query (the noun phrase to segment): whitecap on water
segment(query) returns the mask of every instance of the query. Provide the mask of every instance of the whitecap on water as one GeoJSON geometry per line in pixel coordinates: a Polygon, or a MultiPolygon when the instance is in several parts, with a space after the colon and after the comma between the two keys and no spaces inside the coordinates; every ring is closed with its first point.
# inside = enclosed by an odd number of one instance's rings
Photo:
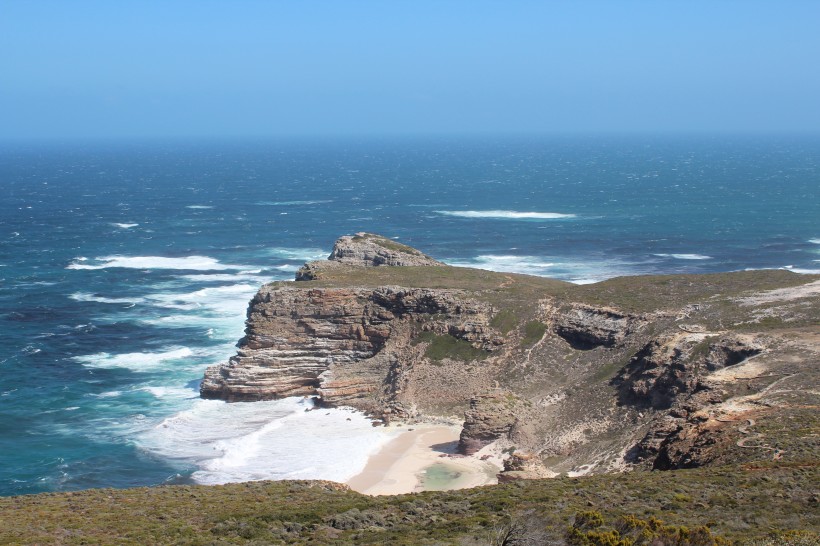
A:
{"type": "Polygon", "coordinates": [[[795,273],[806,274],[820,274],[820,269],[798,268],[791,266],[786,266],[780,269],[788,270],[795,273]]]}
{"type": "Polygon", "coordinates": [[[636,273],[634,264],[621,263],[615,260],[606,261],[602,260],[580,260],[576,258],[554,257],[554,261],[536,256],[494,255],[479,255],[469,260],[461,261],[445,260],[449,265],[482,269],[493,271],[525,274],[548,277],[567,281],[577,284],[588,284],[608,279],[616,276],[636,273]]]}
{"type": "Polygon", "coordinates": [[[175,309],[189,309],[193,308],[210,310],[226,315],[234,315],[238,312],[245,313],[249,299],[258,291],[258,284],[237,284],[203,288],[192,292],[180,293],[157,293],[145,296],[146,300],[157,306],[175,309]]]}
{"type": "Polygon", "coordinates": [[[170,347],[160,352],[147,352],[116,354],[111,354],[107,352],[71,357],[76,361],[88,368],[126,368],[135,371],[149,371],[164,367],[176,361],[194,356],[194,352],[189,347],[170,347]]]}
{"type": "Polygon", "coordinates": [[[705,255],[690,253],[659,253],[653,254],[654,256],[678,259],[683,260],[706,260],[711,259],[713,257],[705,255]]]}
{"type": "Polygon", "coordinates": [[[256,268],[255,270],[242,271],[235,274],[197,274],[183,275],[178,278],[196,283],[201,282],[222,282],[245,281],[253,281],[262,284],[271,280],[258,274],[262,271],[256,268]]]}
{"type": "Polygon", "coordinates": [[[324,204],[333,202],[333,200],[295,200],[291,201],[260,201],[255,203],[256,205],[265,206],[292,206],[303,205],[324,204]]]}
{"type": "Polygon", "coordinates": [[[326,250],[314,248],[293,248],[276,247],[265,250],[265,254],[281,259],[302,262],[317,260],[327,258],[328,254],[326,250]]]}
{"type": "Polygon", "coordinates": [[[129,229],[135,227],[139,225],[138,223],[112,223],[113,226],[116,227],[123,229],[129,229]]]}
{"type": "Polygon", "coordinates": [[[576,214],[549,212],[527,212],[503,210],[482,210],[476,211],[472,210],[466,211],[440,210],[436,210],[435,213],[447,216],[466,218],[493,219],[524,220],[541,220],[564,219],[575,218],[576,214]]]}
{"type": "Polygon", "coordinates": [[[247,269],[247,266],[223,264],[211,257],[198,255],[183,257],[141,256],[125,256],[116,255],[96,258],[91,262],[85,257],[77,257],[68,265],[66,269],[83,270],[94,270],[110,268],[155,269],[203,270],[235,270],[247,269]]]}
{"type": "Polygon", "coordinates": [[[70,295],[69,298],[76,301],[85,302],[92,302],[116,304],[136,304],[146,301],[141,297],[119,298],[110,298],[82,292],[78,292],[70,295]]]}
{"type": "Polygon", "coordinates": [[[181,400],[194,398],[198,399],[199,393],[191,389],[182,387],[168,386],[153,386],[147,385],[138,388],[137,390],[147,392],[159,399],[177,399],[181,400]]]}

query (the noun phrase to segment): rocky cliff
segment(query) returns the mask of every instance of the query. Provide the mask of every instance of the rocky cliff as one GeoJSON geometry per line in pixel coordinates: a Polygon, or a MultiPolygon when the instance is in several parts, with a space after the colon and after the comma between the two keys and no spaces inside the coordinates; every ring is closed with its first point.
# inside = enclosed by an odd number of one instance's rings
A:
{"type": "Polygon", "coordinates": [[[354,406],[382,419],[464,415],[465,419],[459,450],[468,454],[498,439],[517,452],[508,465],[509,476],[577,475],[636,467],[676,468],[759,455],[795,456],[813,442],[811,434],[775,426],[786,418],[805,420],[809,407],[817,408],[820,299],[819,279],[780,270],[700,276],[633,277],[580,286],[542,278],[448,267],[403,244],[372,234],[359,234],[338,240],[328,260],[308,264],[297,273],[298,282],[279,282],[263,286],[250,303],[245,335],[235,356],[227,363],[209,368],[201,387],[202,397],[249,402],[286,396],[314,396],[323,404],[354,406]]]}
{"type": "Polygon", "coordinates": [[[316,280],[327,274],[342,265],[365,267],[392,266],[443,266],[444,264],[424,254],[416,249],[379,235],[363,232],[359,232],[352,236],[343,236],[337,240],[327,260],[310,262],[306,264],[296,272],[296,280],[316,280]]]}

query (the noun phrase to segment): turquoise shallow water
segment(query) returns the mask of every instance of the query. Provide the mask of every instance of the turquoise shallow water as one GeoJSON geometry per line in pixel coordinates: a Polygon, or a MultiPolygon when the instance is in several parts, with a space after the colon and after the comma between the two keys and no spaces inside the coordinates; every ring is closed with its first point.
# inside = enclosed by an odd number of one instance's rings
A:
{"type": "Polygon", "coordinates": [[[345,475],[354,469],[328,463],[327,453],[365,452],[384,440],[339,413],[323,421],[293,400],[259,406],[213,407],[197,399],[198,381],[206,365],[228,358],[242,333],[246,302],[263,281],[290,278],[302,262],[327,255],[337,235],[364,230],[395,237],[449,263],[551,276],[582,283],[625,274],[723,271],[784,266],[797,271],[820,271],[820,139],[816,138],[633,138],[425,139],[350,141],[281,141],[0,146],[0,454],[0,495],[106,486],[121,487],[172,482],[345,475]],[[329,442],[311,453],[292,432],[295,423],[329,442]],[[275,445],[294,448],[283,452],[270,456],[275,445]],[[230,425],[241,418],[241,432],[230,425]]]}

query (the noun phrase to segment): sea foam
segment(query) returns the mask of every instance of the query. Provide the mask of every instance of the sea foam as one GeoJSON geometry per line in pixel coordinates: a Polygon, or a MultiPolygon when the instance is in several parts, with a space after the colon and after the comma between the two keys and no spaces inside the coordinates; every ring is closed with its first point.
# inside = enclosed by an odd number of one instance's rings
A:
{"type": "Polygon", "coordinates": [[[212,484],[269,479],[324,479],[343,482],[362,471],[369,456],[397,434],[397,429],[375,428],[363,413],[350,409],[314,409],[311,399],[287,398],[282,400],[258,402],[251,404],[230,404],[213,400],[195,400],[191,408],[170,417],[138,436],[137,443],[144,451],[197,469],[191,476],[197,483],[212,484]]]}
{"type": "Polygon", "coordinates": [[[520,220],[542,220],[561,219],[576,218],[575,214],[560,213],[552,212],[524,212],[503,210],[465,211],[441,210],[436,210],[435,212],[442,215],[465,218],[505,219],[520,220]]]}
{"type": "Polygon", "coordinates": [[[656,253],[658,254],[653,254],[654,256],[671,258],[683,260],[706,260],[711,259],[713,257],[699,254],[675,253],[656,253]]]}
{"type": "Polygon", "coordinates": [[[265,206],[292,206],[305,205],[322,204],[334,202],[331,200],[294,200],[292,201],[260,201],[255,203],[256,205],[265,206]]]}
{"type": "Polygon", "coordinates": [[[589,284],[602,281],[616,276],[636,273],[634,264],[627,264],[613,260],[609,261],[592,259],[586,260],[580,260],[567,257],[552,257],[548,258],[526,255],[522,256],[510,255],[479,255],[469,260],[445,260],[448,265],[463,267],[469,267],[499,272],[517,273],[531,275],[548,277],[563,280],[577,284],[589,284]]]}
{"type": "Polygon", "coordinates": [[[146,301],[141,297],[115,298],[110,298],[82,292],[78,292],[70,295],[69,298],[76,301],[85,302],[91,302],[115,304],[130,304],[132,305],[146,301]]]}
{"type": "Polygon", "coordinates": [[[116,255],[96,258],[90,264],[88,259],[83,257],[75,258],[73,262],[67,266],[67,269],[80,270],[96,270],[110,268],[155,269],[200,270],[224,270],[247,269],[246,266],[223,264],[211,257],[197,255],[184,257],[138,256],[125,256],[116,255]]]}
{"type": "Polygon", "coordinates": [[[299,248],[273,247],[265,251],[266,254],[273,257],[300,262],[304,262],[309,261],[327,258],[329,252],[326,250],[315,248],[299,248]]]}
{"type": "Polygon", "coordinates": [[[125,368],[139,372],[150,371],[168,366],[172,361],[176,361],[193,356],[194,352],[188,347],[170,347],[160,352],[147,352],[116,354],[111,354],[107,352],[71,357],[76,361],[88,368],[125,368]]]}

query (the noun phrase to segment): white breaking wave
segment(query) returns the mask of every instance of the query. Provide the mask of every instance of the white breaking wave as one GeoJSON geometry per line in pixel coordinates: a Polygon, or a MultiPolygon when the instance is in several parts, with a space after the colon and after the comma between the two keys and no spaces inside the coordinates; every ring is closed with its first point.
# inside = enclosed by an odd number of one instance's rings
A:
{"type": "Polygon", "coordinates": [[[192,407],[165,420],[138,436],[137,443],[143,449],[163,458],[195,465],[200,469],[191,476],[197,483],[212,484],[269,479],[323,479],[343,482],[362,471],[369,456],[397,434],[399,430],[374,427],[364,414],[350,409],[314,409],[311,400],[298,397],[250,404],[233,404],[212,400],[195,400],[192,407]],[[342,459],[332,454],[344,453],[342,459]]]}
{"type": "Polygon", "coordinates": [[[88,259],[84,257],[75,258],[73,262],[67,266],[67,269],[82,270],[96,270],[110,268],[157,269],[200,270],[206,271],[211,270],[226,270],[247,269],[247,266],[223,264],[214,258],[198,255],[174,258],[155,256],[125,256],[116,255],[96,258],[90,264],[88,259]]]}
{"type": "Polygon", "coordinates": [[[295,200],[291,201],[262,201],[256,202],[256,205],[267,206],[282,206],[303,205],[324,204],[333,202],[333,200],[295,200]]]}
{"type": "Polygon", "coordinates": [[[466,261],[444,260],[448,265],[475,268],[493,271],[526,274],[554,278],[578,284],[589,284],[602,281],[612,277],[637,273],[633,265],[616,261],[593,260],[581,261],[574,258],[558,257],[551,259],[535,256],[495,255],[480,255],[466,261]]]}
{"type": "Polygon", "coordinates": [[[210,209],[214,208],[213,206],[203,205],[189,205],[184,208],[193,209],[210,209]]]}
{"type": "Polygon", "coordinates": [[[808,242],[813,244],[817,244],[820,245],[820,239],[816,238],[812,239],[809,239],[808,242]]]}
{"type": "Polygon", "coordinates": [[[663,257],[667,257],[676,259],[687,260],[703,260],[712,259],[712,257],[710,256],[698,254],[686,254],[668,253],[670,254],[662,253],[654,254],[654,256],[663,257]]]}
{"type": "Polygon", "coordinates": [[[242,271],[236,274],[191,274],[178,277],[187,281],[196,282],[220,282],[243,281],[252,281],[261,284],[269,281],[269,278],[258,275],[261,270],[251,270],[247,271],[242,271]]]}
{"type": "Polygon", "coordinates": [[[558,219],[575,218],[576,214],[570,214],[550,212],[526,212],[499,210],[469,211],[435,210],[434,212],[442,215],[466,218],[509,219],[522,220],[538,219],[539,220],[558,219]]]}
{"type": "Polygon", "coordinates": [[[173,347],[157,353],[144,352],[138,353],[112,354],[105,352],[73,357],[73,359],[88,368],[126,368],[135,371],[149,371],[165,367],[169,362],[192,357],[195,353],[188,347],[173,347]]]}
{"type": "Polygon", "coordinates": [[[314,248],[293,248],[275,247],[264,251],[268,255],[286,260],[304,262],[328,258],[327,257],[329,253],[326,250],[314,248]]]}
{"type": "Polygon", "coordinates": [[[157,308],[158,314],[139,318],[141,322],[165,328],[180,328],[201,327],[208,330],[208,338],[212,340],[223,340],[233,343],[242,336],[248,301],[255,295],[259,288],[259,284],[240,283],[240,284],[204,288],[190,292],[162,292],[144,296],[147,303],[157,308]]]}
{"type": "Polygon", "coordinates": [[[116,304],[135,304],[144,302],[146,300],[141,297],[119,298],[109,298],[87,293],[78,292],[70,295],[69,298],[76,301],[87,302],[94,302],[116,304]]]}
{"type": "Polygon", "coordinates": [[[175,309],[205,308],[220,312],[220,314],[233,314],[233,309],[246,309],[248,301],[258,289],[258,285],[244,284],[229,285],[205,288],[191,292],[181,293],[159,293],[146,296],[145,299],[159,306],[175,309]]]}
{"type": "Polygon", "coordinates": [[[806,274],[820,274],[820,269],[818,269],[796,268],[792,266],[786,266],[781,268],[795,273],[806,274]]]}
{"type": "Polygon", "coordinates": [[[181,387],[161,386],[142,386],[135,390],[147,392],[159,399],[166,398],[171,398],[183,400],[188,399],[198,399],[198,393],[190,389],[181,387]]]}
{"type": "Polygon", "coordinates": [[[140,224],[136,223],[113,223],[112,225],[119,228],[126,229],[132,228],[137,226],[140,224]]]}

